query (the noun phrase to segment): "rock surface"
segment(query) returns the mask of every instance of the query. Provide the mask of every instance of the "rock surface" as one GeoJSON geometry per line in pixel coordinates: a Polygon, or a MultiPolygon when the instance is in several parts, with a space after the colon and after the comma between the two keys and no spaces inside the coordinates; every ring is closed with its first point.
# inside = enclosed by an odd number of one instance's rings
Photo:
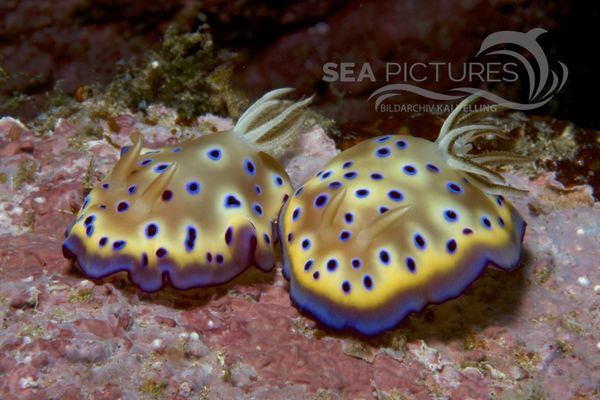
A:
{"type": "MultiPolygon", "coordinates": [[[[211,116],[202,117],[189,127],[176,126],[174,112],[160,107],[150,107],[151,125],[145,123],[149,118],[127,113],[101,125],[102,135],[85,136],[88,120],[84,112],[59,120],[48,132],[34,132],[14,118],[0,119],[0,286],[0,398],[5,399],[397,399],[526,399],[530,398],[585,399],[600,395],[600,231],[598,225],[600,206],[593,201],[587,185],[564,190],[547,172],[528,178],[523,171],[509,175],[510,182],[531,188],[529,196],[512,201],[528,222],[523,267],[511,274],[489,270],[457,299],[427,309],[406,319],[397,329],[372,339],[325,331],[290,305],[288,287],[279,270],[266,274],[252,268],[225,286],[179,292],[168,288],[152,295],[138,291],[123,275],[93,282],[86,279],[60,255],[64,230],[82,203],[83,189],[109,171],[119,152],[101,137],[106,134],[116,146],[125,145],[134,129],[143,133],[149,146],[170,143],[188,136],[228,128],[231,122],[211,116]]],[[[295,186],[310,176],[339,150],[320,128],[314,128],[300,136],[285,160],[295,186]]]]}

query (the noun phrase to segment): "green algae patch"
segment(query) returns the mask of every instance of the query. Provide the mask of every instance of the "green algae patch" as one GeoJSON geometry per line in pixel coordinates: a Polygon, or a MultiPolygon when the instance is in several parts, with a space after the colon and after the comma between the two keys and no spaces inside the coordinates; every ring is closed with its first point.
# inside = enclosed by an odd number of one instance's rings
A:
{"type": "Polygon", "coordinates": [[[18,169],[14,178],[14,189],[17,190],[21,189],[24,185],[32,182],[35,174],[37,171],[37,165],[35,161],[31,160],[23,160],[19,165],[18,169]]]}
{"type": "MultiPolygon", "coordinates": [[[[110,132],[120,132],[120,127],[115,117],[130,112],[143,114],[150,126],[152,121],[148,108],[152,105],[163,105],[176,111],[177,115],[176,125],[194,126],[198,116],[210,113],[237,118],[248,104],[246,97],[229,84],[233,69],[230,62],[234,55],[215,46],[207,25],[203,25],[193,32],[178,32],[175,27],[170,27],[165,33],[158,49],[149,51],[141,58],[117,64],[115,76],[107,85],[93,84],[80,86],[72,94],[65,91],[63,83],[60,79],[46,95],[44,110],[30,124],[35,136],[47,135],[54,130],[60,118],[68,118],[77,121],[78,132],[69,140],[69,147],[77,151],[85,151],[85,143],[91,139],[102,138],[103,131],[101,122],[105,122],[110,132]]],[[[0,110],[15,108],[29,99],[16,94],[10,100],[0,100],[0,110]]],[[[0,84],[10,77],[0,68],[0,84]]]]}
{"type": "MultiPolygon", "coordinates": [[[[11,95],[5,98],[0,98],[0,115],[6,114],[17,109],[25,103],[31,100],[31,97],[23,93],[18,91],[14,91],[11,95]]],[[[14,77],[14,75],[7,73],[0,65],[0,87],[9,84],[14,77]]]]}
{"type": "Polygon", "coordinates": [[[91,301],[92,297],[92,290],[90,289],[81,289],[71,294],[68,299],[68,302],[72,304],[83,303],[87,303],[91,301]]]}
{"type": "Polygon", "coordinates": [[[124,67],[117,78],[108,86],[104,95],[104,103],[118,109],[128,108],[134,110],[144,112],[149,104],[162,104],[176,110],[179,118],[183,121],[190,120],[200,115],[210,112],[219,114],[237,116],[246,100],[229,86],[230,69],[226,64],[230,56],[216,49],[211,35],[205,27],[195,32],[179,33],[173,28],[169,28],[162,39],[162,47],[157,51],[149,52],[141,64],[124,67]]]}
{"type": "Polygon", "coordinates": [[[140,393],[148,397],[155,399],[159,399],[163,398],[163,396],[168,386],[168,382],[166,380],[156,381],[152,379],[148,379],[141,384],[138,389],[140,393]]]}

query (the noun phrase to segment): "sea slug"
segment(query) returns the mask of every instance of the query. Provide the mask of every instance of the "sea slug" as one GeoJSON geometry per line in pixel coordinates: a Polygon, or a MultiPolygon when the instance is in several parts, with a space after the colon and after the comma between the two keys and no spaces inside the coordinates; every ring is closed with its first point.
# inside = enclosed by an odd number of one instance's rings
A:
{"type": "Polygon", "coordinates": [[[394,327],[410,313],[419,311],[429,303],[440,303],[460,295],[490,264],[509,272],[519,265],[525,228],[524,220],[504,196],[522,191],[499,182],[504,178],[488,167],[503,162],[522,162],[528,158],[502,152],[472,155],[470,142],[484,135],[503,135],[496,126],[482,123],[472,125],[474,114],[461,115],[462,110],[478,99],[471,95],[455,109],[444,123],[436,142],[405,135],[385,135],[362,142],[336,156],[319,172],[296,191],[283,207],[279,220],[279,229],[284,251],[283,275],[290,280],[290,295],[295,306],[313,316],[327,327],[338,329],[350,328],[367,335],[373,335],[394,327]]]}
{"type": "Polygon", "coordinates": [[[217,285],[230,280],[252,265],[268,272],[275,266],[277,235],[273,228],[278,212],[292,190],[289,178],[277,161],[264,151],[281,149],[281,144],[291,137],[303,119],[304,110],[312,98],[293,103],[284,103],[278,98],[292,89],[278,89],[265,94],[242,115],[232,130],[203,136],[172,146],[153,149],[143,148],[143,139],[139,134],[131,147],[122,149],[121,157],[110,174],[95,187],[86,198],[75,220],[67,230],[63,248],[64,257],[73,259],[84,274],[91,278],[101,278],[120,271],[127,272],[131,281],[145,291],[157,291],[167,281],[179,289],[217,285]]]}

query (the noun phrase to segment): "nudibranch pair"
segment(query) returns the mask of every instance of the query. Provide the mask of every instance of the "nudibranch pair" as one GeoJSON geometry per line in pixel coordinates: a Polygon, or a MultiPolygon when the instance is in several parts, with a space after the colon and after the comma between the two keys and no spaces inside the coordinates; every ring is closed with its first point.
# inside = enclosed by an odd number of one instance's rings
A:
{"type": "Polygon", "coordinates": [[[372,336],[395,326],[410,313],[420,311],[427,303],[439,303],[460,295],[490,265],[509,271],[518,267],[526,223],[504,195],[520,191],[503,183],[502,176],[489,168],[499,164],[526,160],[505,152],[471,155],[472,141],[485,135],[503,135],[494,125],[473,122],[474,114],[461,115],[462,111],[478,99],[474,95],[467,98],[447,117],[435,142],[404,135],[387,135],[364,141],[336,156],[319,173],[294,192],[283,168],[264,151],[278,149],[294,133],[311,98],[287,105],[277,98],[290,90],[281,88],[266,94],[244,113],[232,130],[200,137],[177,145],[153,150],[144,148],[140,136],[131,148],[126,148],[111,174],[90,192],[68,232],[63,247],[64,256],[75,260],[85,275],[96,279],[120,271],[127,271],[131,281],[145,291],[159,290],[167,280],[178,289],[217,285],[232,279],[253,264],[267,272],[276,264],[278,238],[283,250],[283,274],[290,282],[290,297],[297,307],[332,329],[351,329],[372,336]]]}
{"type": "Polygon", "coordinates": [[[278,89],[268,93],[250,107],[231,130],[203,136],[172,146],[155,149],[143,148],[143,138],[138,135],[133,146],[123,148],[121,157],[110,174],[93,189],[86,198],[75,220],[67,230],[62,254],[75,261],[85,275],[92,278],[100,278],[121,271],[127,272],[131,281],[143,290],[151,292],[159,290],[167,280],[177,289],[218,285],[230,280],[252,265],[269,272],[275,265],[277,236],[274,224],[282,205],[292,192],[290,181],[284,169],[266,151],[279,148],[297,129],[311,98],[291,104],[282,102],[279,98],[292,89],[278,89]]]}
{"type": "Polygon", "coordinates": [[[313,316],[326,326],[338,330],[350,328],[366,335],[373,335],[394,327],[410,313],[419,311],[430,303],[440,303],[459,295],[490,265],[509,271],[518,268],[526,222],[503,195],[516,194],[521,190],[502,184],[503,178],[489,167],[502,163],[527,161],[528,158],[502,152],[471,155],[472,141],[484,135],[503,135],[496,126],[489,124],[471,124],[474,115],[461,116],[463,109],[475,102],[478,97],[470,96],[457,106],[444,123],[435,143],[420,138],[403,135],[386,135],[362,142],[341,153],[295,192],[282,209],[278,225],[284,253],[283,275],[290,280],[291,300],[299,309],[313,316]]]}

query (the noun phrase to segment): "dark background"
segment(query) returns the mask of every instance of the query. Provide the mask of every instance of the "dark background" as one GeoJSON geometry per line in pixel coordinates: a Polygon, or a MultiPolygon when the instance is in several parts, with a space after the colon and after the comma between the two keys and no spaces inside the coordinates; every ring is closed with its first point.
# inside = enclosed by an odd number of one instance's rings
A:
{"type": "MultiPolygon", "coordinates": [[[[217,1],[167,0],[156,2],[66,0],[62,1],[7,0],[0,2],[0,66],[5,70],[0,85],[0,100],[5,102],[1,113],[31,118],[47,107],[46,96],[61,79],[66,93],[72,95],[83,85],[109,83],[122,65],[143,62],[146,52],[160,48],[162,36],[168,27],[174,25],[182,32],[190,32],[208,26],[217,47],[226,52],[235,66],[232,82],[252,99],[272,87],[293,86],[306,95],[316,93],[319,110],[341,123],[373,120],[382,117],[366,99],[381,83],[328,84],[322,80],[322,65],[326,62],[371,62],[379,77],[385,62],[413,62],[446,61],[462,63],[473,59],[483,39],[490,33],[502,30],[526,31],[538,27],[548,30],[539,40],[550,60],[561,60],[569,69],[569,78],[564,88],[545,106],[529,113],[572,121],[581,127],[600,128],[600,113],[596,108],[595,94],[600,86],[596,67],[592,60],[596,58],[599,18],[596,2],[532,1],[400,1],[304,0],[284,2],[278,1],[217,1]],[[26,95],[30,99],[20,104],[5,103],[16,95],[26,95]]],[[[526,82],[489,88],[513,100],[526,101],[526,82]]],[[[428,80],[426,88],[442,92],[452,87],[452,82],[435,82],[428,80]]],[[[416,99],[407,94],[394,101],[411,102],[416,99]]]]}

